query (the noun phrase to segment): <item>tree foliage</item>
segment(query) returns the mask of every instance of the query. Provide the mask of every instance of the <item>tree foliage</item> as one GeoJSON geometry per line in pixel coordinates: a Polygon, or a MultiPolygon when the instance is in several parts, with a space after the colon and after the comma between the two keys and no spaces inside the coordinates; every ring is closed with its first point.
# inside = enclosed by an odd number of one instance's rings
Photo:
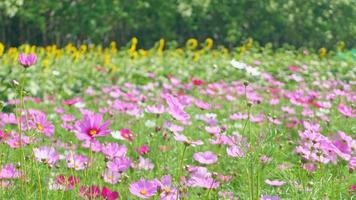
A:
{"type": "Polygon", "coordinates": [[[332,46],[339,41],[345,41],[348,47],[355,46],[356,24],[356,3],[352,0],[267,0],[263,1],[243,0],[102,0],[25,0],[2,0],[0,4],[0,40],[10,45],[18,45],[26,42],[36,44],[48,44],[55,43],[60,45],[68,42],[83,43],[102,43],[107,44],[111,41],[117,41],[120,45],[124,45],[134,36],[138,37],[141,46],[148,46],[162,38],[171,41],[175,40],[181,44],[188,38],[195,37],[202,40],[208,37],[214,38],[218,43],[230,46],[238,44],[250,37],[263,44],[271,42],[276,46],[281,46],[284,42],[297,46],[319,47],[326,46],[332,46]]]}

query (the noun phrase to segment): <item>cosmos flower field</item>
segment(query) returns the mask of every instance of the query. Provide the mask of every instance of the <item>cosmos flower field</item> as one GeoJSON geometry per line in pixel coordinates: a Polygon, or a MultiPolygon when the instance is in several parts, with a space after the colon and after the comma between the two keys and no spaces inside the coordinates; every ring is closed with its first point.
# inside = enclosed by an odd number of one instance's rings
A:
{"type": "Polygon", "coordinates": [[[356,194],[356,106],[356,68],[354,55],[319,52],[305,49],[260,47],[251,43],[239,48],[228,49],[221,47],[212,47],[208,39],[206,46],[199,48],[196,40],[189,40],[187,47],[163,49],[164,41],[160,41],[157,46],[149,50],[137,49],[135,38],[127,47],[118,48],[114,42],[107,47],[91,45],[75,46],[71,44],[61,48],[54,45],[45,47],[23,45],[17,48],[0,47],[0,199],[159,199],[164,200],[189,199],[219,199],[223,200],[250,199],[276,200],[281,199],[353,199],[356,194]]]}

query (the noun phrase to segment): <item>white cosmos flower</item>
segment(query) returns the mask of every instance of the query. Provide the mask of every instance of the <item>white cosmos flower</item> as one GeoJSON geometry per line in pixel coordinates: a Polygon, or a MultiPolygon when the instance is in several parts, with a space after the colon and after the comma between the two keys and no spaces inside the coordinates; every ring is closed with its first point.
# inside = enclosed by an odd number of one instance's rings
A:
{"type": "Polygon", "coordinates": [[[245,69],[247,66],[247,64],[240,62],[239,62],[234,59],[232,60],[231,60],[230,64],[234,67],[238,69],[245,69]]]}
{"type": "Polygon", "coordinates": [[[245,68],[247,73],[252,75],[253,76],[259,76],[261,74],[258,69],[253,67],[248,66],[245,68]]]}

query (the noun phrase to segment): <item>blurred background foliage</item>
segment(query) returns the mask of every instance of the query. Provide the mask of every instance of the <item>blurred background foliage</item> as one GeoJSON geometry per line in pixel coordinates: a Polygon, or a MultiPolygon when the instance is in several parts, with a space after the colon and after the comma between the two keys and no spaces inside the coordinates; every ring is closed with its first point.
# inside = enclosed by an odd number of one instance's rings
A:
{"type": "Polygon", "coordinates": [[[116,41],[119,47],[126,44],[134,36],[139,38],[139,47],[149,47],[161,38],[181,44],[191,37],[203,40],[208,37],[213,38],[217,44],[233,47],[250,37],[262,44],[270,42],[276,47],[282,46],[285,42],[298,47],[302,46],[315,48],[335,46],[337,42],[344,41],[349,49],[356,46],[356,0],[218,0],[0,0],[0,40],[8,45],[15,46],[25,43],[40,45],[54,44],[61,45],[71,42],[78,44],[85,43],[94,43],[107,45],[112,41],[116,41]]]}

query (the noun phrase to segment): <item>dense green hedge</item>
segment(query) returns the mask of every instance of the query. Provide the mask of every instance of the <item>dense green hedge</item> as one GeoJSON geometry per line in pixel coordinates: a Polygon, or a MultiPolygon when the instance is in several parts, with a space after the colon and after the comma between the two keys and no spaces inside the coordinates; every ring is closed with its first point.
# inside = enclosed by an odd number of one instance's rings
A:
{"type": "Polygon", "coordinates": [[[211,37],[220,44],[231,46],[239,44],[246,38],[251,37],[263,44],[269,42],[273,42],[275,46],[280,46],[285,42],[296,46],[305,46],[317,48],[334,46],[338,41],[345,41],[348,47],[355,47],[356,23],[356,5],[355,0],[223,0],[59,0],[0,0],[0,40],[9,45],[16,45],[27,42],[35,44],[47,44],[52,43],[63,44],[67,42],[91,42],[108,44],[111,40],[115,40],[121,45],[125,44],[134,36],[139,38],[139,45],[143,47],[150,46],[162,37],[169,41],[175,40],[181,44],[188,38],[195,37],[202,40],[207,37],[211,37]]]}

